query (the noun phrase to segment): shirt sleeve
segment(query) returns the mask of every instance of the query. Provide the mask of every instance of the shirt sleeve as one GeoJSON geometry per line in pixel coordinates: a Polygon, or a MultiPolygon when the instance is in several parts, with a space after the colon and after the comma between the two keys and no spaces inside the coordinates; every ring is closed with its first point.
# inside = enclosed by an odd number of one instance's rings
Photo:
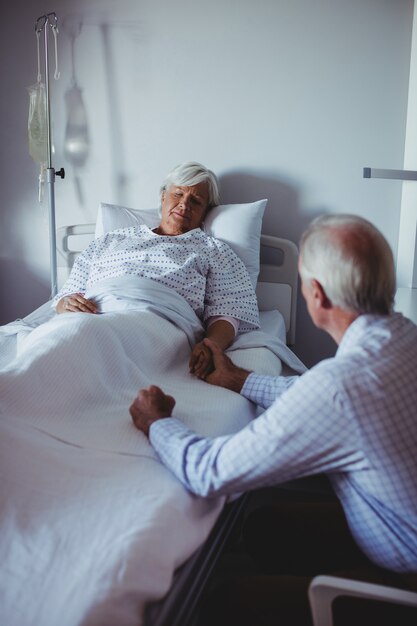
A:
{"type": "Polygon", "coordinates": [[[211,496],[240,493],[263,486],[275,484],[318,473],[363,469],[364,461],[358,442],[357,424],[346,416],[331,378],[317,377],[311,371],[303,376],[275,401],[269,409],[237,433],[212,439],[202,437],[185,426],[176,418],[161,419],[151,425],[150,432],[150,441],[162,461],[190,491],[201,496],[211,496]]]}
{"type": "Polygon", "coordinates": [[[292,386],[299,378],[299,376],[273,376],[259,375],[251,373],[247,378],[240,393],[247,399],[264,408],[268,408],[278,397],[292,386]]]}
{"type": "Polygon", "coordinates": [[[210,268],[207,276],[205,300],[204,321],[213,316],[229,316],[239,320],[239,333],[259,328],[259,314],[256,296],[248,273],[242,261],[226,243],[214,239],[215,243],[210,259],[210,268]]]}

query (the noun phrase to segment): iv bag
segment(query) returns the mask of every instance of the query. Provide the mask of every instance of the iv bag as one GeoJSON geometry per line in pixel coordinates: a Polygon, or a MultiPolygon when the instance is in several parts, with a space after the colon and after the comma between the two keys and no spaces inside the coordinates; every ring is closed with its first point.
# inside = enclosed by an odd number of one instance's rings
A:
{"type": "Polygon", "coordinates": [[[40,82],[28,88],[30,100],[29,103],[28,129],[29,149],[29,153],[35,162],[46,167],[47,161],[47,131],[46,100],[46,89],[44,83],[40,82]]]}
{"type": "Polygon", "coordinates": [[[64,153],[69,162],[76,166],[83,167],[88,157],[90,146],[86,111],[80,88],[74,83],[71,88],[65,93],[65,100],[67,111],[67,120],[64,145],[64,153]]]}

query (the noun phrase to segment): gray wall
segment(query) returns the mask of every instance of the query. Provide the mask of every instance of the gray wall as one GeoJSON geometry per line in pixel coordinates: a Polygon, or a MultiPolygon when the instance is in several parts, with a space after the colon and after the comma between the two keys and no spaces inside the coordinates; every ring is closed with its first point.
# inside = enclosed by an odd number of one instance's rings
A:
{"type": "MultiPolygon", "coordinates": [[[[224,202],[269,198],[263,231],[297,241],[305,225],[322,212],[354,212],[371,220],[383,231],[396,253],[402,184],[395,182],[363,180],[363,166],[401,168],[403,164],[413,0],[213,0],[209,3],[198,0],[155,0],[146,3],[139,0],[58,0],[47,2],[17,0],[4,8],[0,61],[2,86],[1,111],[1,181],[2,197],[0,229],[1,323],[25,315],[49,296],[49,256],[46,199],[42,208],[37,201],[37,167],[27,152],[28,86],[36,81],[36,43],[34,28],[36,17],[53,9],[59,17],[60,80],[51,83],[55,149],[53,167],[67,169],[66,180],[56,182],[57,225],[94,221],[99,201],[120,202],[137,208],[156,205],[159,182],[171,167],[184,160],[199,160],[218,172],[224,202]],[[70,111],[74,123],[86,123],[84,152],[69,156],[67,126],[70,111]],[[81,93],[85,116],[69,108],[70,97],[81,93]]],[[[308,365],[334,353],[334,343],[311,325],[300,297],[296,351],[308,365]]]]}

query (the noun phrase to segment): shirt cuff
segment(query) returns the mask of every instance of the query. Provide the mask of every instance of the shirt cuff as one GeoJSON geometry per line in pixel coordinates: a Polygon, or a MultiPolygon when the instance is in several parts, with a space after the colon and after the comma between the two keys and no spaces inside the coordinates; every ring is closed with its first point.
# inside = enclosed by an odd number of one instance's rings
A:
{"type": "Polygon", "coordinates": [[[240,394],[247,398],[250,396],[252,388],[253,388],[253,383],[251,383],[251,380],[255,375],[252,371],[246,379],[240,392],[240,394]]]}
{"type": "Polygon", "coordinates": [[[252,372],[247,378],[240,392],[245,398],[264,408],[267,408],[299,378],[298,376],[292,377],[258,375],[252,372]]]}
{"type": "Polygon", "coordinates": [[[268,393],[271,382],[274,387],[279,377],[271,376],[263,376],[252,372],[246,379],[240,392],[242,396],[261,407],[266,408],[266,406],[270,406],[275,399],[276,395],[275,393],[268,393]],[[265,397],[266,393],[269,397],[267,402],[265,402],[265,397]]]}
{"type": "Polygon", "coordinates": [[[178,418],[171,417],[157,420],[151,424],[149,431],[149,440],[152,446],[162,461],[174,474],[183,484],[189,487],[184,465],[184,456],[189,445],[201,438],[193,431],[183,424],[178,418]]]}
{"type": "Polygon", "coordinates": [[[224,320],[228,322],[233,326],[235,335],[236,336],[238,332],[239,324],[239,320],[230,316],[216,315],[218,316],[213,316],[208,319],[207,324],[207,328],[212,324],[217,321],[222,320],[224,320]]]}

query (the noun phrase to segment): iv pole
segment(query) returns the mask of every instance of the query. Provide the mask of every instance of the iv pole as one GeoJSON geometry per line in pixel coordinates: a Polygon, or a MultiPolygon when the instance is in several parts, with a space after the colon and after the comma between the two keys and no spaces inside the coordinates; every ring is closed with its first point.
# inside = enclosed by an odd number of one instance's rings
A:
{"type": "Polygon", "coordinates": [[[48,43],[48,26],[56,29],[58,20],[54,11],[38,18],[36,22],[35,28],[36,34],[44,30],[45,75],[46,97],[47,142],[47,158],[46,181],[48,192],[49,224],[50,240],[51,298],[57,294],[57,263],[56,240],[55,205],[55,191],[54,187],[55,181],[55,175],[59,176],[64,180],[65,174],[64,167],[56,172],[52,165],[52,150],[51,127],[49,84],[49,66],[48,43]]]}

